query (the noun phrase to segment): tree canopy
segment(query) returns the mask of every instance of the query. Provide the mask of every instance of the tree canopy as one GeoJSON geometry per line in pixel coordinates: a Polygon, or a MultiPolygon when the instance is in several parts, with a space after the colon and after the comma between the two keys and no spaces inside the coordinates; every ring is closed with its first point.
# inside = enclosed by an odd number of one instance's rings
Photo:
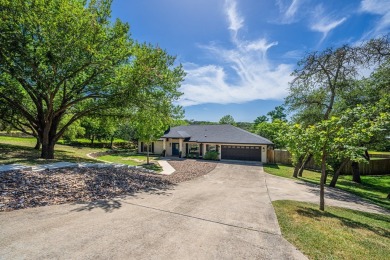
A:
{"type": "Polygon", "coordinates": [[[219,124],[226,124],[235,125],[236,123],[233,117],[233,116],[230,115],[226,115],[224,116],[219,120],[219,124]]]}
{"type": "Polygon", "coordinates": [[[355,178],[356,164],[367,161],[367,147],[375,143],[378,138],[383,141],[389,130],[389,102],[390,98],[389,83],[389,41],[387,36],[366,42],[359,46],[352,46],[345,45],[339,48],[329,48],[322,52],[314,52],[307,54],[298,64],[298,68],[293,72],[294,79],[290,85],[290,93],[285,102],[291,112],[295,112],[293,119],[294,123],[289,126],[283,136],[291,153],[296,167],[294,174],[295,178],[298,167],[304,168],[306,158],[313,158],[322,166],[321,185],[321,209],[324,210],[323,187],[328,169],[332,169],[336,181],[340,168],[347,162],[351,161],[354,171],[354,180],[358,181],[361,177],[355,178]],[[370,69],[374,68],[374,72],[368,79],[362,78],[359,74],[362,68],[370,69]]]}
{"type": "Polygon", "coordinates": [[[93,0],[89,1],[73,0],[52,0],[44,1],[22,0],[0,0],[2,10],[0,22],[0,104],[0,111],[5,105],[13,110],[5,118],[9,123],[25,130],[38,138],[42,144],[41,158],[54,158],[54,145],[70,125],[86,115],[113,115],[125,117],[137,114],[147,106],[158,108],[164,107],[164,113],[174,112],[172,102],[180,96],[178,89],[184,76],[181,66],[174,66],[175,58],[158,47],[137,43],[130,37],[128,24],[118,20],[111,22],[111,0],[93,0]]]}

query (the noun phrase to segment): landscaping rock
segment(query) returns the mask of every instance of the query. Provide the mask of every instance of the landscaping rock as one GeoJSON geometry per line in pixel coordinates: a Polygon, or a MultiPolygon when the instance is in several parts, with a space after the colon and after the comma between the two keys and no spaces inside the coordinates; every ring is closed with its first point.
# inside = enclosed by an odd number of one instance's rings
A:
{"type": "Polygon", "coordinates": [[[120,196],[130,195],[136,192],[147,190],[161,190],[170,189],[176,183],[189,180],[206,174],[215,168],[216,163],[210,162],[191,160],[179,160],[181,161],[170,160],[169,162],[177,171],[171,175],[158,175],[152,170],[143,169],[142,167],[127,167],[119,165],[109,164],[95,164],[91,165],[83,164],[78,164],[73,168],[51,169],[46,169],[38,172],[32,171],[20,171],[22,170],[3,172],[0,176],[0,211],[10,211],[18,209],[77,202],[89,202],[104,199],[109,199],[120,196]],[[88,168],[91,166],[95,166],[95,168],[88,168]]]}

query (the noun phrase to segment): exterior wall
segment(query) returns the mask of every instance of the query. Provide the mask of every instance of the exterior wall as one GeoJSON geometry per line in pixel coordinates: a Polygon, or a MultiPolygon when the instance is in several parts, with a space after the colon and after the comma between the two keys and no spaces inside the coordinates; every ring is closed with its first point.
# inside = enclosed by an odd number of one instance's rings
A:
{"type": "MultiPolygon", "coordinates": [[[[245,144],[234,144],[228,143],[229,144],[213,143],[200,143],[188,142],[184,142],[184,139],[174,138],[169,138],[169,140],[159,141],[154,142],[154,153],[156,154],[160,154],[164,151],[164,146],[165,144],[166,156],[172,156],[172,143],[179,143],[179,149],[182,153],[182,157],[185,157],[187,155],[186,144],[189,146],[194,144],[198,144],[199,146],[199,151],[201,146],[202,146],[202,152],[203,152],[202,156],[205,154],[207,145],[213,146],[217,146],[217,149],[219,153],[219,159],[223,158],[222,157],[222,151],[221,146],[224,145],[235,145],[240,146],[238,145],[243,145],[245,144]]],[[[267,153],[267,145],[250,145],[246,144],[244,145],[246,146],[260,146],[261,148],[261,155],[262,161],[260,162],[266,163],[268,162],[267,153]]],[[[138,151],[140,154],[141,150],[141,143],[139,140],[138,145],[138,151]]]]}
{"type": "Polygon", "coordinates": [[[162,154],[163,150],[163,141],[157,140],[159,141],[155,141],[154,144],[154,154],[162,154]]]}
{"type": "Polygon", "coordinates": [[[179,151],[182,151],[182,156],[184,156],[183,154],[185,149],[185,145],[183,141],[183,139],[175,138],[169,138],[169,140],[165,140],[165,144],[166,156],[172,156],[172,143],[179,143],[179,151]]]}
{"type": "MultiPolygon", "coordinates": [[[[153,154],[161,154],[163,150],[163,141],[157,140],[159,141],[154,141],[153,143],[154,147],[154,151],[153,154]]],[[[145,153],[147,152],[143,152],[141,151],[142,147],[141,149],[141,143],[143,142],[139,141],[138,142],[138,153],[145,153]]]]}

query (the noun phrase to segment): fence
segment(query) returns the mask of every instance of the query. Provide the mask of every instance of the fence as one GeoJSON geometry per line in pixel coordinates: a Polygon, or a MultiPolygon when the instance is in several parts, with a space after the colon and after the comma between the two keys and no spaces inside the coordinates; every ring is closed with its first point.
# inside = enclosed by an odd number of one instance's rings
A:
{"type": "Polygon", "coordinates": [[[292,163],[291,158],[291,154],[286,150],[268,150],[267,153],[268,162],[271,163],[276,163],[287,164],[291,165],[292,163]]]}
{"type": "MultiPolygon", "coordinates": [[[[361,175],[377,175],[390,174],[390,160],[389,155],[379,155],[378,154],[370,156],[373,158],[383,158],[379,159],[370,160],[369,163],[360,163],[359,168],[361,175]]],[[[269,163],[278,163],[290,165],[292,164],[291,158],[291,154],[286,150],[267,150],[268,160],[269,163]]],[[[316,170],[320,170],[320,166],[317,165],[313,159],[307,163],[306,168],[316,170]]],[[[342,174],[346,174],[348,175],[352,174],[352,170],[351,163],[348,163],[342,171],[342,174]]]]}

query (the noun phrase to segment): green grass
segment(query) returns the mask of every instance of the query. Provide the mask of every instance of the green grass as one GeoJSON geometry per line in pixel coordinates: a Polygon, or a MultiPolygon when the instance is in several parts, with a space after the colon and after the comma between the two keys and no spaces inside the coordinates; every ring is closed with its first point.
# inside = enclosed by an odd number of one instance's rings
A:
{"type": "Polygon", "coordinates": [[[147,163],[147,159],[146,155],[141,155],[130,152],[121,152],[123,153],[118,153],[110,154],[98,157],[98,159],[110,162],[121,164],[125,164],[135,166],[142,166],[145,168],[157,171],[162,171],[162,170],[161,166],[155,161],[160,158],[155,156],[150,156],[150,162],[149,166],[147,163]]]}
{"type": "Polygon", "coordinates": [[[290,201],[274,201],[273,204],[281,229],[283,236],[311,259],[389,259],[390,251],[390,216],[386,215],[368,213],[335,207],[327,207],[325,212],[318,210],[318,205],[309,203],[290,201]]]}
{"type": "Polygon", "coordinates": [[[87,157],[88,152],[89,153],[105,151],[107,149],[101,149],[85,147],[77,147],[57,144],[55,147],[55,160],[46,160],[40,159],[40,151],[33,149],[35,145],[35,138],[25,137],[16,137],[0,136],[0,164],[7,164],[16,163],[29,165],[42,164],[60,161],[80,162],[97,161],[87,157]]]}
{"type": "Polygon", "coordinates": [[[390,155],[390,152],[386,152],[374,151],[369,151],[369,154],[383,154],[390,155]]]}
{"type": "MultiPolygon", "coordinates": [[[[341,175],[337,181],[336,188],[347,191],[366,199],[375,204],[383,207],[390,210],[390,200],[386,199],[387,196],[390,191],[389,189],[390,185],[390,175],[372,176],[361,176],[362,183],[360,184],[352,181],[352,176],[346,175],[341,175]]],[[[265,172],[275,175],[292,179],[296,179],[292,177],[294,168],[292,166],[272,164],[264,164],[263,166],[265,172]]],[[[302,175],[304,176],[298,179],[316,184],[319,184],[320,180],[320,173],[308,170],[305,170],[302,175]]],[[[331,181],[332,176],[328,176],[327,183],[331,181]]]]}

